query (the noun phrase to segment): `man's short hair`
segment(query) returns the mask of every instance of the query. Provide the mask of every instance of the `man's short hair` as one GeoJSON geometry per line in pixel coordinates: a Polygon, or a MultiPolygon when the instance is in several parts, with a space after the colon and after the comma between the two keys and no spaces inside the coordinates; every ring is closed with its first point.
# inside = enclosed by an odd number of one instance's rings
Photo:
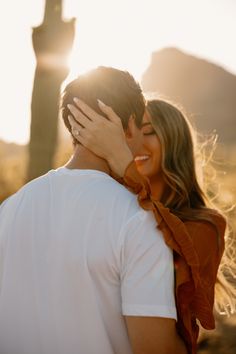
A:
{"type": "MultiPolygon", "coordinates": [[[[68,84],[64,90],[61,101],[61,107],[62,117],[67,128],[71,133],[71,127],[67,116],[71,113],[67,107],[67,104],[73,104],[73,98],[78,97],[86,103],[98,113],[104,115],[100,110],[97,103],[97,99],[99,99],[107,105],[111,107],[121,119],[123,127],[126,130],[128,126],[128,122],[131,115],[135,118],[136,125],[140,128],[145,108],[145,101],[139,84],[135,80],[133,76],[128,72],[109,67],[100,66],[92,70],[86,74],[80,76],[68,84]]],[[[73,142],[77,144],[77,142],[73,137],[73,142]]]]}

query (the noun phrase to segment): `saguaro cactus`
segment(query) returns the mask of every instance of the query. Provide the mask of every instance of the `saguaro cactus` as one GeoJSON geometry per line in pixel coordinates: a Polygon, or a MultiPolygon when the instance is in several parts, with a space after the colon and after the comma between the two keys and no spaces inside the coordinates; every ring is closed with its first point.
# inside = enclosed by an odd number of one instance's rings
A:
{"type": "Polygon", "coordinates": [[[75,30],[74,26],[75,18],[66,22],[62,20],[62,1],[54,0],[46,0],[45,7],[45,12],[43,22],[40,26],[33,29],[32,40],[37,62],[35,73],[32,97],[31,110],[31,124],[29,148],[29,159],[27,181],[35,178],[45,173],[53,167],[53,159],[57,141],[58,119],[58,106],[60,91],[60,86],[68,74],[68,69],[66,64],[67,58],[73,44],[75,30]]]}

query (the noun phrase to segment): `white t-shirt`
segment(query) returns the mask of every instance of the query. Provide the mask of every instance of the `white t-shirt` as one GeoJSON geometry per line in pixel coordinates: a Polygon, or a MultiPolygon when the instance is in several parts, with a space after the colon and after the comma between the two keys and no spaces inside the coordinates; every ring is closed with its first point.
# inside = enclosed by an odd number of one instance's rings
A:
{"type": "Polygon", "coordinates": [[[0,209],[0,354],[132,354],[123,315],[154,316],[176,318],[176,311],[174,297],[173,256],[171,250],[166,246],[152,214],[144,211],[139,207],[135,196],[105,173],[93,170],[71,170],[61,167],[27,184],[17,193],[4,202],[0,209]]]}

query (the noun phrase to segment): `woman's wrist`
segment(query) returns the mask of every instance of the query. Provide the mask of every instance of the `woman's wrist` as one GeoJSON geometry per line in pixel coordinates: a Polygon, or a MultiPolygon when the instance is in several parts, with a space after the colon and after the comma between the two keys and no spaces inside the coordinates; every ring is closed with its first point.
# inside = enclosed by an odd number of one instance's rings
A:
{"type": "Polygon", "coordinates": [[[129,164],[133,161],[133,156],[127,145],[127,149],[125,149],[122,151],[120,151],[119,156],[110,156],[108,160],[107,160],[110,167],[112,171],[120,177],[123,177],[126,169],[129,164]]]}

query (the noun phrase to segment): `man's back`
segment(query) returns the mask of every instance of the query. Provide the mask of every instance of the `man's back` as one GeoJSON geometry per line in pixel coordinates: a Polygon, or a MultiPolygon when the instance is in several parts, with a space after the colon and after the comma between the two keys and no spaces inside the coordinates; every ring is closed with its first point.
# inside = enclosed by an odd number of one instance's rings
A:
{"type": "Polygon", "coordinates": [[[155,228],[155,222],[151,215],[141,210],[138,206],[134,196],[105,173],[97,171],[60,168],[30,183],[5,203],[0,210],[0,354],[120,354],[131,354],[131,349],[124,320],[122,315],[148,315],[175,318],[175,312],[173,295],[170,290],[173,286],[172,255],[155,228]],[[165,282],[160,283],[164,273],[166,278],[165,282]],[[150,276],[154,281],[150,287],[150,276]],[[161,270],[157,275],[155,269],[161,270]]]}

